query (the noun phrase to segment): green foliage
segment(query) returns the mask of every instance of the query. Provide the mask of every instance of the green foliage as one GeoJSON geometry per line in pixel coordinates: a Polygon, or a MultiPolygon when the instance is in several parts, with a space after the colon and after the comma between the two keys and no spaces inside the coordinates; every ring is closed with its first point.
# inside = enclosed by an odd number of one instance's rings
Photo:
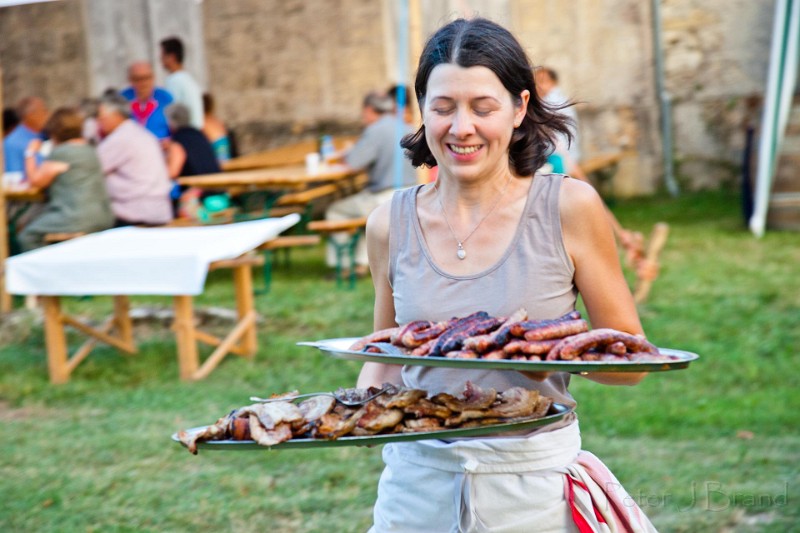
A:
{"type": "MultiPolygon", "coordinates": [[[[291,264],[275,266],[272,293],[258,296],[259,352],[253,361],[230,356],[206,379],[197,383],[179,382],[174,340],[168,328],[151,324],[136,325],[139,354],[127,357],[108,347],[98,347],[62,387],[48,384],[42,327],[28,318],[0,349],[0,421],[4,430],[0,450],[0,531],[364,531],[371,522],[371,507],[382,466],[379,447],[226,453],[203,450],[195,458],[168,438],[179,429],[210,423],[233,408],[246,404],[249,396],[296,389],[306,392],[353,385],[360,365],[333,359],[294,344],[299,340],[361,335],[371,328],[372,290],[369,280],[361,280],[354,291],[338,289],[324,278],[320,249],[292,251],[291,264]]],[[[683,371],[653,374],[635,388],[609,387],[575,378],[571,388],[578,401],[584,447],[602,457],[662,532],[746,532],[799,531],[800,511],[795,501],[800,480],[800,397],[797,393],[800,338],[800,234],[771,232],[758,241],[745,231],[736,197],[729,193],[704,193],[673,199],[655,198],[617,202],[614,210],[624,225],[648,233],[655,221],[668,221],[672,232],[662,257],[661,274],[640,312],[647,334],[657,345],[697,352],[702,358],[683,371]]],[[[197,306],[233,306],[230,273],[214,272],[197,306]]],[[[98,321],[112,308],[107,298],[67,299],[67,310],[98,321]]],[[[131,304],[170,307],[169,298],[135,297],[131,304]]],[[[80,335],[69,335],[73,348],[81,343],[80,335]]]]}

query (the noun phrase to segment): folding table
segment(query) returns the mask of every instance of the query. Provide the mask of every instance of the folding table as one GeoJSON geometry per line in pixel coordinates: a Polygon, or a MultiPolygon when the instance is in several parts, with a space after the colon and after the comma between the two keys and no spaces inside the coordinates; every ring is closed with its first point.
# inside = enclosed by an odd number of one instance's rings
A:
{"type": "Polygon", "coordinates": [[[128,353],[136,353],[128,301],[130,295],[168,295],[174,297],[174,328],[176,336],[180,379],[199,380],[207,376],[229,352],[251,358],[257,350],[251,268],[262,259],[249,253],[297,223],[300,217],[295,214],[285,217],[206,227],[145,228],[126,227],[96,233],[15,256],[6,261],[6,288],[10,294],[39,295],[44,311],[46,344],[50,379],[52,383],[64,383],[78,364],[85,359],[99,340],[128,353]],[[231,268],[233,272],[238,321],[227,336],[222,339],[198,329],[194,326],[193,297],[202,293],[208,271],[217,268],[231,268]],[[100,328],[92,327],[62,312],[59,298],[70,295],[108,295],[114,297],[114,313],[100,328]],[[70,356],[68,352],[64,329],[68,324],[91,338],[70,356]],[[216,346],[216,350],[200,365],[197,342],[216,346]]]}

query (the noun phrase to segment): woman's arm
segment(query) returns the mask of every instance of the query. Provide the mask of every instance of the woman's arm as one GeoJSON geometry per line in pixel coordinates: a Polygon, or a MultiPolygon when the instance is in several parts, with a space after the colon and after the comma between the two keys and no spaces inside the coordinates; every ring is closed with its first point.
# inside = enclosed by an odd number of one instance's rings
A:
{"type": "Polygon", "coordinates": [[[25,151],[24,157],[25,169],[25,174],[30,185],[36,188],[43,189],[48,188],[56,177],[69,169],[69,164],[65,162],[47,160],[38,165],[36,161],[36,153],[41,146],[41,141],[37,139],[33,139],[29,144],[25,151]]]}
{"type": "MultiPolygon", "coordinates": [[[[583,299],[593,328],[611,328],[638,335],[644,335],[632,295],[621,269],[613,233],[603,202],[593,187],[587,183],[573,179],[565,179],[562,185],[559,205],[565,246],[575,266],[575,284],[583,299]]],[[[587,378],[603,384],[633,385],[642,380],[646,373],[590,373],[587,378]]]]}
{"type": "MultiPolygon", "coordinates": [[[[373,327],[374,331],[397,326],[395,319],[395,312],[392,291],[389,281],[388,272],[390,254],[389,250],[390,202],[379,207],[369,216],[366,229],[367,246],[369,261],[375,292],[374,314],[373,327]]],[[[386,382],[397,384],[402,384],[400,373],[402,366],[368,362],[363,366],[356,385],[361,388],[372,386],[379,386],[386,382]]]]}

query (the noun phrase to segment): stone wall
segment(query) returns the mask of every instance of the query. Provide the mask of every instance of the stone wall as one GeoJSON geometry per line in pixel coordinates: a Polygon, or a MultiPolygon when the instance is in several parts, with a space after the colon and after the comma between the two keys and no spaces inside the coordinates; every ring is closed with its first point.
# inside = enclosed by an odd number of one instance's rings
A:
{"type": "Polygon", "coordinates": [[[66,105],[76,105],[82,97],[88,93],[87,47],[84,29],[84,14],[80,0],[63,0],[65,1],[0,8],[0,63],[3,79],[3,107],[13,106],[21,98],[31,95],[40,96],[53,108],[66,105]]]}
{"type": "Polygon", "coordinates": [[[678,178],[686,186],[692,188],[713,188],[738,181],[745,138],[745,124],[753,119],[753,100],[763,95],[766,83],[774,5],[774,0],[663,0],[663,22],[667,89],[673,100],[674,144],[678,178]]]}
{"type": "Polygon", "coordinates": [[[234,126],[241,152],[248,152],[323,133],[358,133],[362,98],[368,91],[386,88],[393,80],[387,80],[382,18],[383,2],[362,0],[236,0],[207,0],[204,4],[205,29],[210,91],[215,97],[219,115],[234,126]]]}
{"type": "Polygon", "coordinates": [[[626,195],[651,193],[659,186],[661,174],[661,151],[653,58],[650,3],[639,0],[574,0],[568,10],[559,0],[512,0],[511,27],[524,44],[534,65],[544,65],[558,71],[561,90],[577,104],[580,144],[584,157],[611,152],[622,151],[626,154],[615,177],[613,194],[626,195]]]}
{"type": "MultiPolygon", "coordinates": [[[[219,115],[232,126],[245,153],[324,133],[357,133],[362,95],[396,82],[398,4],[393,0],[205,0],[200,4],[192,0],[64,0],[0,9],[0,63],[4,69],[3,92],[6,106],[27,94],[40,94],[53,106],[70,104],[122,79],[127,62],[145,55],[157,62],[157,43],[163,32],[177,33],[191,41],[189,58],[202,64],[189,67],[216,98],[219,115]]],[[[421,10],[420,42],[445,21],[459,15],[482,15],[507,25],[522,41],[534,63],[548,65],[560,72],[562,89],[579,103],[580,141],[585,155],[623,150],[627,154],[614,181],[616,195],[647,194],[663,187],[659,104],[656,97],[650,1],[631,0],[412,0],[421,10]]],[[[743,144],[743,122],[753,119],[754,102],[764,90],[769,51],[774,0],[662,0],[667,88],[673,100],[674,143],[677,174],[685,188],[714,187],[737,180],[743,144]]],[[[409,83],[415,74],[413,65],[408,70],[409,83]]],[[[422,43],[413,41],[410,48],[418,50],[422,43]]]]}

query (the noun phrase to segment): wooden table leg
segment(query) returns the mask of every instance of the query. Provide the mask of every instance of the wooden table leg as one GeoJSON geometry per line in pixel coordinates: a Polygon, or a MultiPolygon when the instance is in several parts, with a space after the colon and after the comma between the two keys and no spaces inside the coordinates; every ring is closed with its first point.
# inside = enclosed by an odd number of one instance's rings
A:
{"type": "Polygon", "coordinates": [[[199,357],[195,332],[193,309],[193,300],[191,296],[182,295],[174,297],[175,318],[173,327],[175,331],[178,351],[179,376],[181,380],[191,380],[199,365],[199,357]]]}
{"type": "Polygon", "coordinates": [[[130,307],[128,297],[123,295],[118,295],[113,297],[114,305],[114,324],[117,330],[118,338],[130,346],[135,346],[133,334],[133,328],[132,321],[130,317],[130,307]]]}
{"type": "MultiPolygon", "coordinates": [[[[239,265],[233,269],[233,273],[237,307],[237,314],[240,321],[254,311],[254,303],[251,265],[239,265]]],[[[257,350],[257,334],[255,321],[252,322],[242,336],[240,346],[242,350],[248,358],[252,358],[255,354],[257,350]]]]}
{"type": "Polygon", "coordinates": [[[40,296],[39,299],[42,305],[44,317],[45,335],[49,374],[51,383],[57,384],[66,383],[69,379],[68,356],[66,339],[63,323],[61,319],[60,298],[56,296],[40,296]]]}

